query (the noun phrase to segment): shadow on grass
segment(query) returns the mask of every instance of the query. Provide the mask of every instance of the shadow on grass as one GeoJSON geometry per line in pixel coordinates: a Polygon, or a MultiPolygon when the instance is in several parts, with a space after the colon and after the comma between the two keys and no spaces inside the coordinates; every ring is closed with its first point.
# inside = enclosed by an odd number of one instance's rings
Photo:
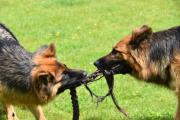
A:
{"type": "Polygon", "coordinates": [[[173,120],[173,117],[171,116],[157,116],[159,117],[155,116],[150,116],[152,117],[146,117],[136,118],[132,120],[173,120]]]}
{"type": "Polygon", "coordinates": [[[87,118],[82,119],[84,120],[104,120],[102,118],[96,117],[89,117],[87,118]]]}
{"type": "MultiPolygon", "coordinates": [[[[143,117],[138,117],[126,118],[122,119],[123,120],[173,120],[173,116],[149,116],[145,117],[147,116],[141,116],[143,117]]],[[[105,120],[103,118],[97,117],[89,117],[87,118],[82,119],[84,120],[105,120]]],[[[111,118],[110,120],[121,120],[121,119],[111,118]]]]}
{"type": "Polygon", "coordinates": [[[53,0],[53,4],[55,2],[55,3],[58,4],[65,6],[69,6],[80,5],[87,4],[87,3],[91,1],[89,0],[56,0],[54,1],[53,0]]]}

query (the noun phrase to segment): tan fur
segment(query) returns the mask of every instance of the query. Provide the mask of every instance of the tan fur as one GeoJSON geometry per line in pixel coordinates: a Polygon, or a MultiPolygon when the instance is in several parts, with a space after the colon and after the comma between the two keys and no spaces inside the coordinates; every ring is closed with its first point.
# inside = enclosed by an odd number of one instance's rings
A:
{"type": "Polygon", "coordinates": [[[150,70],[149,72],[148,60],[148,56],[147,58],[145,53],[148,52],[144,48],[148,46],[144,46],[141,48],[145,50],[141,51],[137,51],[139,52],[130,49],[132,48],[129,46],[129,42],[133,39],[132,35],[130,35],[126,37],[122,40],[117,43],[114,47],[115,50],[119,51],[122,55],[123,59],[129,62],[130,66],[132,66],[134,69],[137,77],[143,79],[145,79],[146,80],[149,76],[151,72],[150,70]]]}
{"type": "MultiPolygon", "coordinates": [[[[61,79],[62,75],[61,75],[66,68],[64,65],[59,63],[56,58],[55,52],[55,48],[53,44],[48,45],[50,46],[41,54],[38,54],[33,57],[33,62],[34,62],[36,66],[33,69],[31,73],[33,86],[32,90],[25,94],[19,92],[14,89],[9,89],[5,86],[0,83],[0,99],[3,104],[7,114],[7,119],[10,120],[18,120],[18,119],[15,113],[12,105],[18,105],[27,107],[34,115],[36,118],[36,120],[46,120],[46,119],[43,113],[41,106],[42,105],[53,99],[55,97],[58,90],[59,87],[60,89],[61,83],[59,82],[61,79]],[[46,95],[43,90],[44,89],[39,89],[42,83],[40,81],[38,77],[42,75],[53,76],[55,80],[56,81],[53,81],[58,83],[56,84],[50,88],[50,96],[46,96],[46,95]]],[[[50,82],[52,81],[47,81],[50,82]]]]}
{"type": "MultiPolygon", "coordinates": [[[[141,43],[139,47],[139,51],[133,49],[131,45],[130,44],[136,37],[144,32],[150,30],[148,31],[152,32],[151,29],[137,28],[136,28],[131,35],[129,35],[124,38],[115,45],[114,48],[117,52],[118,50],[120,54],[124,60],[126,60],[129,64],[134,70],[133,72],[136,77],[143,80],[146,80],[151,77],[149,76],[156,75],[161,75],[163,79],[167,79],[168,78],[163,78],[163,76],[166,76],[163,71],[164,71],[163,67],[159,65],[160,64],[155,62],[151,64],[149,64],[149,56],[147,56],[148,54],[149,49],[149,45],[147,42],[141,43]]],[[[174,54],[174,59],[171,61],[170,66],[170,71],[171,77],[169,85],[170,88],[175,89],[178,99],[178,106],[175,120],[180,120],[180,51],[177,51],[175,55],[174,54]]],[[[165,60],[164,59],[161,63],[162,65],[166,65],[167,61],[165,60]]]]}
{"type": "MultiPolygon", "coordinates": [[[[36,55],[33,60],[36,65],[37,66],[33,68],[32,72],[33,82],[35,85],[36,86],[40,86],[37,84],[41,84],[40,82],[36,82],[38,81],[38,77],[41,75],[50,74],[54,77],[56,81],[54,82],[59,82],[57,81],[61,80],[62,75],[61,75],[64,70],[65,70],[65,66],[63,65],[59,65],[59,64],[56,59],[55,56],[55,50],[54,45],[51,44],[47,50],[46,50],[41,54],[36,55]]],[[[42,96],[44,95],[41,96],[41,94],[41,93],[37,96],[40,96],[40,100],[42,100],[42,102],[47,102],[47,101],[55,96],[58,89],[61,85],[60,81],[59,83],[54,86],[51,90],[51,95],[49,99],[48,96],[42,96]]],[[[37,94],[39,93],[36,90],[37,94]]]]}

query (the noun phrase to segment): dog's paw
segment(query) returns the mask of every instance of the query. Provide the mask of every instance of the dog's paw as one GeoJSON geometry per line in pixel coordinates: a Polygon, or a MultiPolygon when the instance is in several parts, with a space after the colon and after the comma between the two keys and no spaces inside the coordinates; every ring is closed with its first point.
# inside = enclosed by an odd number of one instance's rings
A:
{"type": "Polygon", "coordinates": [[[8,120],[19,120],[16,114],[15,113],[14,111],[11,115],[8,115],[8,120]]]}

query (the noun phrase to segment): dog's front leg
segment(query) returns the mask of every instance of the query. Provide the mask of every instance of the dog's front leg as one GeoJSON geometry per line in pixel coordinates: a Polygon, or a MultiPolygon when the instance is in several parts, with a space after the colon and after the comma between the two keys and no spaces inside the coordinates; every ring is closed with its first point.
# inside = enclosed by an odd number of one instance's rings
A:
{"type": "Polygon", "coordinates": [[[13,107],[11,104],[4,104],[5,112],[6,110],[7,119],[10,120],[19,120],[16,115],[13,107]]]}
{"type": "Polygon", "coordinates": [[[176,82],[178,86],[176,89],[177,98],[178,102],[177,105],[178,103],[177,107],[177,110],[175,120],[180,120],[180,92],[179,81],[176,81],[176,82]]]}
{"type": "Polygon", "coordinates": [[[176,92],[178,102],[176,115],[175,120],[180,120],[180,56],[178,55],[176,56],[175,56],[173,61],[172,62],[171,66],[171,70],[170,74],[171,72],[172,82],[174,79],[175,83],[175,87],[174,85],[175,89],[175,94],[176,92]]]}
{"type": "Polygon", "coordinates": [[[41,106],[37,105],[38,106],[28,106],[29,110],[32,112],[36,119],[37,120],[46,120],[46,118],[45,117],[41,106]]]}
{"type": "MultiPolygon", "coordinates": [[[[176,114],[175,120],[180,120],[180,96],[178,96],[178,106],[176,114]]],[[[178,92],[178,94],[179,94],[179,93],[178,92]]]]}

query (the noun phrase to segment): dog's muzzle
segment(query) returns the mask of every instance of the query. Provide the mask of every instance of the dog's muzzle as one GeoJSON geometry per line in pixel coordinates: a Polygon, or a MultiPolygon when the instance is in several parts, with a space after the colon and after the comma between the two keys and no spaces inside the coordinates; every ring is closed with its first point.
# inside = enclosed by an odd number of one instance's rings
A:
{"type": "Polygon", "coordinates": [[[118,74],[122,74],[131,73],[132,71],[132,70],[129,64],[125,61],[124,60],[120,61],[121,60],[117,61],[108,61],[108,62],[106,61],[102,58],[98,59],[98,60],[94,62],[94,64],[97,68],[99,70],[103,73],[108,74],[114,74],[112,75],[118,74]]]}
{"type": "Polygon", "coordinates": [[[67,89],[75,88],[81,85],[82,80],[85,79],[86,79],[87,75],[88,74],[84,71],[80,70],[69,69],[69,70],[65,72],[60,82],[61,82],[61,86],[58,91],[58,94],[62,92],[67,89]]]}

